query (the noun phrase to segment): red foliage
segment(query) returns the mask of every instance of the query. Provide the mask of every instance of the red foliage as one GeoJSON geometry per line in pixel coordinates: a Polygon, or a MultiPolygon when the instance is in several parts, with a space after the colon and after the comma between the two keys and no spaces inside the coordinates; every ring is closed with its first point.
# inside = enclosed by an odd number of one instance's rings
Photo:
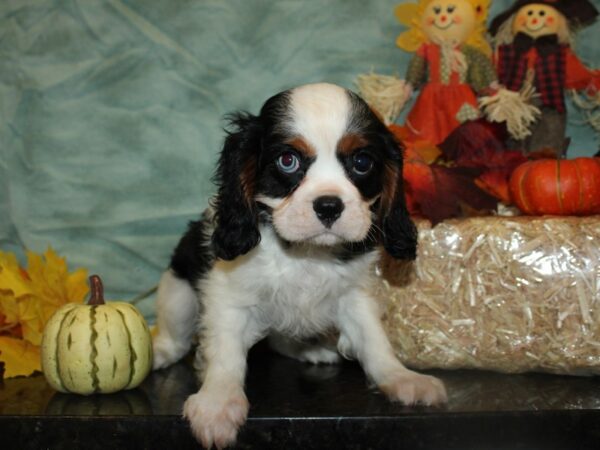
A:
{"type": "Polygon", "coordinates": [[[481,172],[476,182],[479,187],[506,204],[511,203],[508,185],[508,181],[513,170],[528,159],[521,152],[514,150],[506,150],[504,144],[506,137],[503,127],[481,120],[466,123],[455,130],[440,146],[443,154],[446,159],[461,167],[479,168],[481,172]]]}
{"type": "MultiPolygon", "coordinates": [[[[481,172],[477,167],[448,166],[439,161],[440,149],[426,142],[407,142],[404,155],[404,178],[407,206],[412,215],[425,217],[435,224],[447,218],[469,215],[483,211],[493,210],[497,203],[497,199],[477,186],[476,180],[481,172]]],[[[391,131],[401,140],[406,136],[403,127],[390,126],[391,131]]]]}

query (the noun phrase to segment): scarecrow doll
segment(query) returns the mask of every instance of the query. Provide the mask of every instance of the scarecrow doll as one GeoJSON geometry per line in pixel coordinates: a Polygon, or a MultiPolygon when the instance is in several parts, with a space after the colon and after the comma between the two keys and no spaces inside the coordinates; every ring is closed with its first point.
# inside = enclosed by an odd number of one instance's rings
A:
{"type": "Polygon", "coordinates": [[[518,0],[510,8],[499,15],[492,21],[490,30],[495,46],[495,59],[500,84],[512,91],[535,93],[529,96],[533,105],[538,108],[535,120],[530,122],[527,130],[513,144],[528,154],[539,153],[561,157],[565,157],[569,141],[565,136],[566,128],[565,89],[572,89],[584,91],[597,99],[600,88],[600,71],[591,70],[583,65],[571,48],[574,31],[593,23],[598,14],[596,8],[587,0],[518,0]]]}
{"type": "Polygon", "coordinates": [[[397,6],[395,13],[400,22],[410,28],[398,37],[397,44],[400,48],[414,53],[406,74],[406,86],[409,93],[420,90],[415,103],[407,117],[406,125],[415,139],[428,141],[435,145],[443,142],[450,133],[463,123],[481,117],[476,95],[483,93],[490,94],[496,90],[496,74],[491,58],[491,49],[485,39],[485,23],[487,18],[490,0],[421,0],[416,3],[407,3],[397,6]]]}

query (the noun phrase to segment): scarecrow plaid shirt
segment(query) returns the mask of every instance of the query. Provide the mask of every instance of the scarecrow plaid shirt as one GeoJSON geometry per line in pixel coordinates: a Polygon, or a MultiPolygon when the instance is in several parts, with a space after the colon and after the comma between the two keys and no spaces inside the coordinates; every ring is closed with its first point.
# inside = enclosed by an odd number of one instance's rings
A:
{"type": "Polygon", "coordinates": [[[568,46],[564,45],[558,45],[548,52],[540,53],[534,46],[526,52],[519,52],[513,44],[498,46],[498,62],[499,82],[511,90],[519,91],[524,83],[531,63],[535,74],[534,85],[543,105],[554,109],[560,113],[564,113],[566,109],[564,97],[564,90],[566,86],[566,66],[568,46]]]}

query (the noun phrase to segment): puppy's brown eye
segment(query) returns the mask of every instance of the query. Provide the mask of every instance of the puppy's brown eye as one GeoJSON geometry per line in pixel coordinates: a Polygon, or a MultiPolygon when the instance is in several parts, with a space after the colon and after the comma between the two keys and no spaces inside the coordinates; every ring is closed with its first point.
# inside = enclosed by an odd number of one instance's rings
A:
{"type": "Polygon", "coordinates": [[[276,163],[279,170],[284,173],[291,174],[297,172],[300,167],[300,162],[298,158],[294,153],[290,152],[285,152],[279,156],[276,163]]]}
{"type": "Polygon", "coordinates": [[[353,171],[358,175],[365,175],[371,171],[373,167],[373,159],[366,153],[361,152],[354,155],[353,160],[353,171]]]}

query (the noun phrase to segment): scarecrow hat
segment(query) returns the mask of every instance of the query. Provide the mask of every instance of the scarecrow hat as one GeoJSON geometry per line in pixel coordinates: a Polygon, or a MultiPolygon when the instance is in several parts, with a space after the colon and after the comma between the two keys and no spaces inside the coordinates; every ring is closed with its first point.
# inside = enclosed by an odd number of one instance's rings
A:
{"type": "Polygon", "coordinates": [[[541,4],[553,7],[561,13],[572,26],[579,27],[583,27],[589,25],[595,20],[598,15],[598,11],[589,0],[517,0],[511,7],[494,18],[490,26],[490,32],[494,37],[502,25],[507,20],[520,9],[525,6],[532,4],[541,4]]]}

